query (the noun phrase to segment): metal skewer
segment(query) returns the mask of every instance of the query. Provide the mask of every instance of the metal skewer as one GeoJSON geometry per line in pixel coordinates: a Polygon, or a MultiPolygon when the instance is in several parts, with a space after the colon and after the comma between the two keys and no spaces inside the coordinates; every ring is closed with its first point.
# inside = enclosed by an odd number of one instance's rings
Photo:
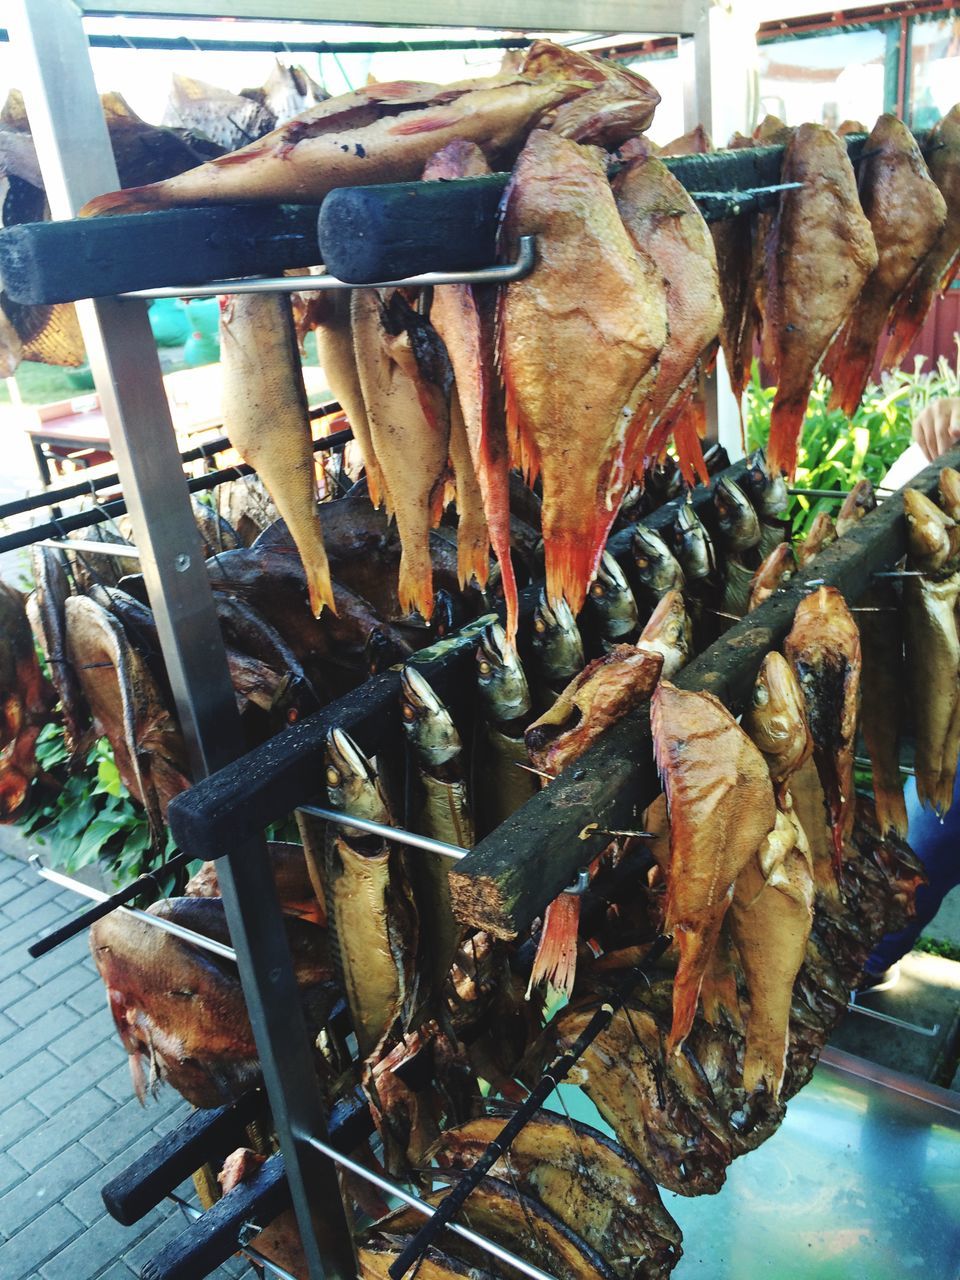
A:
{"type": "Polygon", "coordinates": [[[342,812],[315,805],[300,805],[297,811],[344,827],[353,828],[367,833],[380,836],[386,840],[403,844],[455,860],[465,857],[469,850],[397,827],[391,827],[372,820],[351,816],[342,812]]]}

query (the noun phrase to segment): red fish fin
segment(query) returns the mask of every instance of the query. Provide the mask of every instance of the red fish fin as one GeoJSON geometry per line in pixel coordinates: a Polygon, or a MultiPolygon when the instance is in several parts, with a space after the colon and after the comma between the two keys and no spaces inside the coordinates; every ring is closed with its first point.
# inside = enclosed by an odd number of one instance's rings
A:
{"type": "Polygon", "coordinates": [[[706,406],[698,397],[691,395],[680,409],[673,424],[673,435],[676,448],[679,467],[685,481],[691,488],[697,484],[697,476],[704,485],[709,484],[709,476],[703,456],[700,441],[706,434],[706,406]]]}
{"type": "Polygon", "coordinates": [[[954,257],[952,261],[947,267],[940,279],[937,287],[941,296],[945,295],[960,274],[960,251],[954,257]]]}
{"type": "Polygon", "coordinates": [[[402,120],[388,129],[389,134],[397,136],[408,136],[439,131],[456,126],[462,122],[462,113],[436,107],[425,109],[422,114],[406,120],[402,120]]]}
{"type": "Polygon", "coordinates": [[[715,917],[694,927],[682,924],[671,927],[668,904],[665,928],[672,933],[679,952],[679,960],[673,988],[673,1019],[667,1042],[668,1053],[677,1051],[689,1034],[695,1017],[701,988],[706,970],[715,949],[725,911],[732,897],[732,885],[725,904],[718,904],[715,917]]]}
{"type": "Polygon", "coordinates": [[[796,471],[798,447],[810,390],[809,386],[800,394],[782,398],[778,392],[772,411],[770,431],[767,453],[768,465],[773,475],[780,471],[791,481],[796,471]]]}
{"type": "Polygon", "coordinates": [[[542,931],[527,991],[527,998],[544,981],[561,995],[570,998],[575,982],[577,959],[577,942],[580,914],[580,894],[562,892],[546,909],[542,931]]]}
{"type": "Polygon", "coordinates": [[[840,352],[830,375],[833,383],[828,408],[832,410],[839,408],[847,417],[852,417],[859,405],[868,381],[873,366],[875,353],[872,347],[865,348],[854,341],[849,341],[840,352]]]}
{"type": "MultiPolygon", "coordinates": [[[[103,194],[87,202],[79,212],[79,217],[97,217],[107,215],[146,212],[154,209],[166,207],[175,201],[166,201],[157,189],[163,187],[163,182],[137,187],[129,187],[123,190],[103,194]]],[[[195,199],[190,202],[196,204],[203,203],[195,199]]]]}

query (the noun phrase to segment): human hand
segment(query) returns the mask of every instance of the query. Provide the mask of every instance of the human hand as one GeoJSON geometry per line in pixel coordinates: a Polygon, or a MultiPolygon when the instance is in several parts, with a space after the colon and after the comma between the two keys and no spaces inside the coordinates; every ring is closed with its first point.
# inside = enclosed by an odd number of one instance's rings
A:
{"type": "Polygon", "coordinates": [[[930,463],[960,440],[960,398],[943,397],[924,407],[913,423],[913,437],[930,463]]]}

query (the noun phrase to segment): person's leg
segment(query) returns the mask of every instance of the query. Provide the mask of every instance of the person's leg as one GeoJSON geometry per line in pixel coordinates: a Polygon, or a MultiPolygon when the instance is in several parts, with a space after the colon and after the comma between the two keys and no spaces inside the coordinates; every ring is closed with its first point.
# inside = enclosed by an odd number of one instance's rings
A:
{"type": "Polygon", "coordinates": [[[917,798],[915,780],[909,777],[905,792],[908,820],[908,842],[926,871],[929,884],[919,887],[916,896],[916,915],[904,929],[885,936],[870,955],[865,972],[876,975],[888,969],[912,949],[920,934],[935,916],[946,894],[960,883],[960,770],[958,772],[952,807],[942,822],[929,807],[921,807],[917,798]]]}

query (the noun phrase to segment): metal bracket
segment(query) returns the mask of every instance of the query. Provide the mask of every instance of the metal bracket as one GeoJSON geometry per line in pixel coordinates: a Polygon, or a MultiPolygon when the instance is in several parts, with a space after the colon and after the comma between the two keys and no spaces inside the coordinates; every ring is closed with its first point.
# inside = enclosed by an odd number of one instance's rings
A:
{"type": "Polygon", "coordinates": [[[856,1002],[856,993],[852,993],[847,1005],[848,1011],[855,1012],[905,1031],[931,1038],[937,1035],[940,1030],[940,1023],[935,1024],[932,1028],[909,1022],[867,1007],[856,1002]]]}

